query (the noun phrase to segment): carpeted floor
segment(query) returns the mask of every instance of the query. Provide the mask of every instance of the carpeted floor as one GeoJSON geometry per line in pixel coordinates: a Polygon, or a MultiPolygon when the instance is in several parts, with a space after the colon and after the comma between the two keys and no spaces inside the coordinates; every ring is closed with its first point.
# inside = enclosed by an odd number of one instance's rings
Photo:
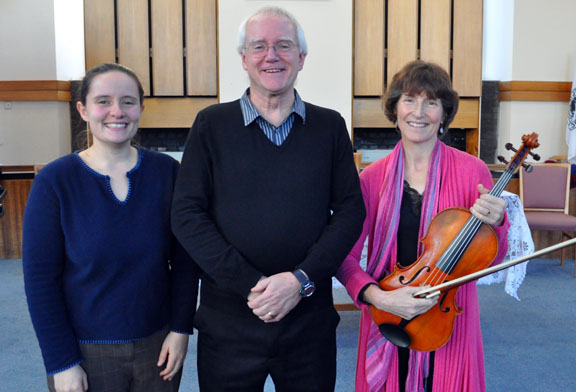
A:
{"type": "MultiPolygon", "coordinates": [[[[487,392],[543,391],[568,392],[576,391],[576,338],[576,283],[572,261],[561,267],[558,260],[541,259],[530,262],[527,276],[518,293],[521,301],[516,300],[505,293],[503,285],[479,286],[479,290],[484,344],[487,392]]],[[[23,288],[21,265],[20,260],[0,260],[0,392],[34,392],[45,391],[45,375],[37,342],[34,335],[27,311],[23,288]]],[[[352,392],[355,372],[357,331],[359,312],[341,312],[342,319],[338,331],[338,378],[336,391],[341,392],[352,392]]],[[[189,355],[185,364],[181,391],[197,392],[195,364],[195,338],[190,341],[189,355]]],[[[266,384],[266,392],[274,391],[273,385],[266,384]]]]}

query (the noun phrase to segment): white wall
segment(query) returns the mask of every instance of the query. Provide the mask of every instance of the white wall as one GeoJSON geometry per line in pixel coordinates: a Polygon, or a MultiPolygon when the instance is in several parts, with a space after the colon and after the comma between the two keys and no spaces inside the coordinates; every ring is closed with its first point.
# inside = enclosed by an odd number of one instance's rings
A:
{"type": "Polygon", "coordinates": [[[308,55],[296,82],[296,87],[303,100],[321,106],[331,108],[340,112],[346,121],[349,132],[351,131],[352,107],[352,44],[353,2],[349,0],[308,0],[304,1],[286,0],[271,1],[249,0],[219,0],[219,86],[220,101],[224,102],[238,99],[249,85],[249,79],[241,64],[241,59],[236,49],[238,28],[241,22],[263,6],[272,5],[282,7],[294,15],[303,28],[308,44],[308,55]]]}
{"type": "Polygon", "coordinates": [[[483,29],[482,80],[488,81],[493,80],[504,81],[511,80],[512,74],[513,46],[514,10],[514,0],[484,0],[483,17],[483,29]]]}
{"type": "MultiPolygon", "coordinates": [[[[528,81],[571,81],[576,65],[576,42],[574,38],[574,17],[576,13],[576,0],[516,0],[514,4],[512,73],[509,80],[528,81]]],[[[568,152],[565,137],[568,106],[567,102],[512,102],[502,102],[500,107],[499,136],[499,148],[497,153],[506,156],[510,155],[503,147],[506,141],[518,145],[523,134],[533,132],[539,133],[540,147],[535,151],[545,159],[553,155],[564,155],[568,152]]]]}
{"type": "Polygon", "coordinates": [[[56,75],[54,20],[54,6],[53,1],[39,0],[0,0],[0,51],[1,55],[0,68],[0,80],[54,80],[56,75]]]}
{"type": "Polygon", "coordinates": [[[83,1],[73,0],[54,0],[55,49],[56,57],[57,80],[79,80],[84,76],[85,72],[84,39],[84,25],[83,20],[84,16],[83,1]]]}
{"type": "Polygon", "coordinates": [[[11,110],[5,110],[0,107],[0,123],[2,130],[0,137],[0,165],[26,165],[38,163],[46,163],[70,151],[70,131],[68,103],[55,102],[51,101],[46,102],[38,101],[13,101],[11,110]]]}
{"type": "MultiPolygon", "coordinates": [[[[0,0],[0,7],[0,80],[6,81],[17,80],[69,80],[82,77],[84,66],[82,1],[74,0],[0,0]]],[[[16,101],[7,103],[0,101],[0,165],[21,165],[40,163],[46,163],[70,152],[70,124],[69,106],[68,102],[38,101],[16,101]]]]}

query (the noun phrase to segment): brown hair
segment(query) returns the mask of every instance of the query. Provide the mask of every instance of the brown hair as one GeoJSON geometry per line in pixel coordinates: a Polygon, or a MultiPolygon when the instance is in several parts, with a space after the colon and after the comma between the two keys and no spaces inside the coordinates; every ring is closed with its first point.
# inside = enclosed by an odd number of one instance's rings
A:
{"type": "Polygon", "coordinates": [[[134,80],[137,86],[139,94],[140,105],[143,104],[144,93],[143,88],[136,74],[129,68],[120,64],[114,63],[103,63],[92,68],[88,71],[82,80],[80,88],[80,100],[84,106],[86,104],[86,100],[94,78],[99,75],[114,71],[124,73],[134,80]]]}
{"type": "Polygon", "coordinates": [[[444,113],[442,125],[446,131],[457,113],[459,101],[459,95],[452,87],[450,77],[446,71],[438,65],[433,63],[417,60],[406,64],[399,72],[395,74],[388,88],[384,103],[385,114],[389,120],[395,123],[397,122],[396,107],[398,102],[402,94],[415,95],[420,94],[424,92],[430,99],[440,99],[444,113]]]}

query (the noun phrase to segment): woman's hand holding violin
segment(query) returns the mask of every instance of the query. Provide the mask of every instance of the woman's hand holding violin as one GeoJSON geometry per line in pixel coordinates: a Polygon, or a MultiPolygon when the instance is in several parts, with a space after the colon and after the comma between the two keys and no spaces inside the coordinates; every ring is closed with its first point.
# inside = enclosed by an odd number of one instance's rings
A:
{"type": "Polygon", "coordinates": [[[484,223],[495,226],[500,226],[504,220],[505,212],[505,201],[501,198],[488,194],[489,190],[485,188],[482,184],[478,184],[478,189],[481,195],[476,201],[470,210],[473,215],[484,223]]]}
{"type": "Polygon", "coordinates": [[[417,298],[412,295],[425,287],[413,287],[409,286],[390,291],[382,290],[378,285],[371,285],[364,291],[363,300],[379,309],[398,316],[404,319],[409,320],[418,315],[426,312],[438,302],[438,296],[430,299],[417,298]]]}

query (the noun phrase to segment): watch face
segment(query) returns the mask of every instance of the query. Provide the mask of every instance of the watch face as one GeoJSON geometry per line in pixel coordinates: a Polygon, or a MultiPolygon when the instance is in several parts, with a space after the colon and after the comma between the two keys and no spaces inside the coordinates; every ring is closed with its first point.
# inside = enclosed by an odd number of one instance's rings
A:
{"type": "Polygon", "coordinates": [[[307,297],[311,296],[314,292],[315,291],[315,287],[314,284],[310,283],[309,283],[302,287],[300,292],[303,297],[307,297]]]}

